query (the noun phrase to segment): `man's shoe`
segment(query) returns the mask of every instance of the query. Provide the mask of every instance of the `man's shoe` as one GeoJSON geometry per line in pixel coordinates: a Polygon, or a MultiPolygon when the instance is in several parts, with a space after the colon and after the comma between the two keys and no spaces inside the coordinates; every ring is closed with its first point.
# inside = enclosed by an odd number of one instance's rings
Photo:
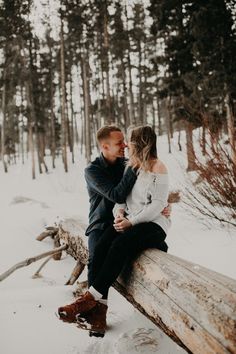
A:
{"type": "Polygon", "coordinates": [[[73,323],[71,322],[76,322],[76,315],[81,314],[79,313],[84,313],[91,310],[92,309],[96,306],[97,302],[93,296],[88,290],[85,294],[80,297],[74,302],[68,305],[63,306],[58,308],[58,313],[60,317],[60,319],[66,322],[73,323]]]}
{"type": "Polygon", "coordinates": [[[89,311],[84,313],[78,314],[76,316],[78,327],[87,330],[89,330],[89,335],[91,336],[102,337],[105,335],[106,325],[106,317],[108,306],[98,301],[95,307],[93,308],[89,311]]]}

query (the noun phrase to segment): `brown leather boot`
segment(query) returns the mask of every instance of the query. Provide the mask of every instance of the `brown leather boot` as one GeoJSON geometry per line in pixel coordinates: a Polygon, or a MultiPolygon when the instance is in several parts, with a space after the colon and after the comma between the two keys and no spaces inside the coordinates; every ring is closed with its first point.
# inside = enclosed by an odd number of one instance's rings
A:
{"type": "Polygon", "coordinates": [[[106,327],[106,319],[107,309],[108,309],[107,305],[103,304],[98,301],[97,302],[96,306],[89,311],[87,312],[76,315],[76,316],[78,327],[90,331],[90,336],[99,336],[103,337],[105,333],[106,327]]]}
{"type": "Polygon", "coordinates": [[[92,309],[96,306],[97,302],[93,296],[88,290],[84,295],[80,296],[76,301],[68,305],[63,306],[58,308],[58,313],[60,317],[60,319],[66,322],[73,323],[71,322],[76,322],[76,315],[81,314],[79,313],[84,313],[91,310],[92,309]]]}

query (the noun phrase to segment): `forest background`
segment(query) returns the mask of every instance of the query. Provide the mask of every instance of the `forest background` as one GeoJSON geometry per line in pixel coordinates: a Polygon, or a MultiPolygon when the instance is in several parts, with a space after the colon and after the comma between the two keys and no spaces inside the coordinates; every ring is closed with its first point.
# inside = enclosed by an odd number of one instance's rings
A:
{"type": "Polygon", "coordinates": [[[62,158],[65,172],[69,169],[68,159],[75,163],[75,149],[79,149],[89,163],[93,153],[97,148],[95,135],[98,128],[105,124],[117,124],[125,131],[129,125],[151,124],[159,135],[166,134],[169,153],[174,132],[179,134],[178,143],[180,151],[186,143],[187,170],[192,179],[192,186],[186,189],[186,203],[206,215],[219,221],[236,226],[236,138],[235,134],[236,118],[236,7],[235,0],[184,1],[176,0],[152,0],[143,2],[139,0],[91,0],[73,1],[43,0],[39,2],[31,0],[0,0],[0,145],[1,167],[8,173],[12,164],[24,163],[27,158],[31,159],[33,180],[38,173],[48,172],[50,168],[56,168],[56,158],[62,158]],[[198,141],[201,153],[196,156],[193,141],[193,130],[198,128],[198,141]],[[47,164],[51,156],[51,167],[47,164]]]}

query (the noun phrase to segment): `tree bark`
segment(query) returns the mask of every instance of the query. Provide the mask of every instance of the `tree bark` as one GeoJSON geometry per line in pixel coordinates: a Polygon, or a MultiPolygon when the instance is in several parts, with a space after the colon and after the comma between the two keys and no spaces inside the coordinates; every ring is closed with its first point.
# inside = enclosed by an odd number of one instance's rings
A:
{"type": "Polygon", "coordinates": [[[197,167],[196,162],[196,158],[194,149],[193,144],[193,126],[191,122],[185,121],[186,142],[187,158],[187,171],[191,171],[196,170],[197,167]]]}
{"type": "Polygon", "coordinates": [[[178,143],[179,151],[182,151],[181,138],[181,131],[180,122],[178,122],[178,143]]]}
{"type": "Polygon", "coordinates": [[[4,67],[3,79],[2,98],[2,117],[1,136],[1,157],[4,169],[4,172],[7,173],[8,171],[7,164],[5,160],[5,129],[6,111],[6,70],[4,67]]]}
{"type": "Polygon", "coordinates": [[[230,98],[229,94],[227,94],[225,100],[226,109],[227,117],[227,124],[229,140],[231,151],[232,160],[235,166],[236,166],[236,136],[234,123],[234,119],[233,112],[231,107],[230,98]]]}
{"type": "Polygon", "coordinates": [[[156,99],[157,105],[157,109],[158,125],[158,135],[161,136],[163,134],[162,125],[160,110],[160,104],[158,96],[156,99]]]}
{"type": "Polygon", "coordinates": [[[81,57],[81,66],[83,83],[83,87],[84,105],[84,121],[85,119],[84,126],[85,146],[85,150],[87,163],[89,163],[91,159],[91,142],[90,121],[90,96],[88,78],[88,74],[87,59],[84,53],[81,57]]]}
{"type": "Polygon", "coordinates": [[[201,141],[202,153],[204,157],[206,154],[206,128],[204,123],[203,122],[202,131],[202,136],[201,141]]]}
{"type": "Polygon", "coordinates": [[[56,141],[55,124],[54,105],[54,96],[53,77],[53,62],[52,50],[50,41],[49,39],[49,43],[50,63],[50,146],[52,161],[52,165],[53,169],[55,168],[56,148],[56,141]]]}
{"type": "Polygon", "coordinates": [[[71,145],[72,163],[76,162],[75,161],[74,156],[74,113],[73,96],[73,90],[72,75],[70,75],[70,101],[71,119],[70,135],[71,137],[71,145]]]}
{"type": "Polygon", "coordinates": [[[109,44],[108,25],[108,20],[107,15],[108,9],[107,11],[107,6],[105,3],[104,21],[104,44],[103,42],[105,53],[105,58],[104,58],[106,74],[106,96],[107,116],[107,124],[111,124],[114,118],[113,116],[111,104],[110,87],[110,79],[109,74],[110,76],[109,59],[109,44]]]}
{"type": "MultiPolygon", "coordinates": [[[[129,117],[130,123],[131,125],[135,125],[136,123],[135,113],[134,104],[133,85],[132,78],[132,73],[131,68],[132,70],[131,64],[131,60],[130,56],[131,50],[129,34],[128,34],[128,40],[127,59],[128,68],[129,80],[128,88],[129,100],[129,117]]],[[[125,9],[126,27],[126,31],[129,33],[129,28],[128,23],[129,21],[127,9],[127,2],[125,5],[125,9]]]]}
{"type": "Polygon", "coordinates": [[[124,60],[125,59],[121,58],[121,70],[122,76],[123,94],[123,106],[124,118],[125,128],[127,129],[130,124],[131,124],[128,107],[127,96],[126,76],[125,69],[125,65],[124,60]]]}
{"type": "Polygon", "coordinates": [[[166,118],[167,135],[168,143],[169,153],[171,153],[171,133],[170,129],[171,123],[170,123],[172,118],[171,115],[171,98],[169,95],[166,99],[166,111],[167,115],[166,113],[167,120],[166,118]]]}
{"type": "Polygon", "coordinates": [[[66,108],[66,94],[65,73],[65,62],[64,41],[64,36],[63,21],[61,18],[60,44],[60,59],[61,79],[61,101],[62,99],[61,106],[61,124],[62,144],[62,156],[65,172],[68,172],[67,151],[67,129],[66,108]]]}

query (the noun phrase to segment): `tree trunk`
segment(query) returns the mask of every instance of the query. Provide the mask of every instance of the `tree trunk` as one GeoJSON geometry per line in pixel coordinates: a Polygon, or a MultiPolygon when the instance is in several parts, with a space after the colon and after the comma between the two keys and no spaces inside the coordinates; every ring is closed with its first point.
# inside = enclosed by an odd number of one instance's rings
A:
{"type": "Polygon", "coordinates": [[[147,113],[148,105],[147,107],[148,96],[149,94],[147,90],[147,84],[148,86],[147,80],[148,82],[147,73],[147,69],[145,64],[147,60],[148,56],[147,50],[146,43],[144,43],[144,68],[143,70],[144,82],[142,86],[142,93],[143,101],[142,99],[143,105],[143,113],[142,111],[143,118],[143,124],[147,124],[147,113]]]}
{"type": "Polygon", "coordinates": [[[170,124],[171,118],[172,120],[171,113],[171,98],[169,95],[166,99],[166,119],[167,135],[168,143],[169,153],[171,153],[171,139],[170,124]]]}
{"type": "Polygon", "coordinates": [[[104,42],[105,58],[104,58],[106,74],[106,97],[107,117],[107,124],[111,124],[114,118],[113,116],[111,104],[110,87],[110,79],[109,74],[110,76],[109,63],[109,43],[108,28],[107,9],[108,8],[106,8],[104,16],[104,42]]]}
{"type": "MultiPolygon", "coordinates": [[[[102,125],[101,114],[101,99],[100,95],[101,91],[101,86],[100,73],[99,60],[97,59],[95,61],[95,65],[96,71],[95,69],[96,87],[96,97],[97,105],[96,116],[97,126],[98,130],[102,125]]],[[[96,39],[96,44],[94,47],[96,58],[100,57],[99,56],[98,49],[98,33],[96,39]]]]}
{"type": "MultiPolygon", "coordinates": [[[[213,354],[236,354],[236,338],[235,334],[236,322],[236,281],[216,272],[155,249],[145,251],[130,264],[126,265],[121,275],[113,285],[116,289],[141,312],[166,333],[170,337],[190,353],[200,354],[204,353],[213,354]]],[[[76,261],[81,263],[81,270],[88,261],[87,238],[84,234],[85,226],[77,220],[69,219],[59,224],[59,239],[68,246],[66,250],[76,261]]]]}
{"type": "Polygon", "coordinates": [[[83,54],[81,58],[81,65],[82,73],[83,85],[84,105],[84,123],[85,143],[85,150],[87,163],[91,162],[91,142],[90,121],[90,96],[88,78],[88,68],[87,59],[84,54],[83,54]]]}
{"type": "Polygon", "coordinates": [[[21,155],[22,160],[22,164],[24,164],[24,155],[25,151],[24,144],[24,127],[25,129],[24,123],[22,110],[22,106],[24,98],[23,97],[23,87],[21,84],[20,92],[21,102],[20,111],[20,115],[21,119],[19,123],[20,123],[19,128],[19,140],[21,155]]]}
{"type": "Polygon", "coordinates": [[[35,126],[35,130],[36,142],[36,148],[37,152],[38,160],[39,173],[42,174],[43,172],[41,164],[42,163],[41,158],[40,144],[39,139],[39,133],[37,128],[37,124],[33,125],[35,126]]]}
{"type": "Polygon", "coordinates": [[[203,124],[202,129],[202,136],[201,141],[202,149],[202,153],[205,157],[206,153],[206,129],[205,124],[203,124]]]}
{"type": "Polygon", "coordinates": [[[74,156],[74,114],[73,97],[73,88],[72,79],[72,75],[70,75],[70,101],[71,119],[70,135],[71,137],[71,145],[72,163],[76,162],[75,161],[74,156]]]}
{"type": "Polygon", "coordinates": [[[156,123],[156,116],[155,103],[153,98],[152,103],[152,123],[153,129],[155,129],[156,123]]]}
{"type": "MultiPolygon", "coordinates": [[[[128,90],[129,100],[129,111],[130,123],[131,125],[135,125],[136,123],[135,115],[134,102],[133,87],[131,65],[131,61],[130,57],[131,49],[129,35],[128,36],[128,40],[127,59],[128,68],[129,80],[128,90]]],[[[125,10],[126,26],[126,30],[128,33],[129,29],[128,22],[129,21],[127,9],[127,5],[125,2],[125,10]]]]}
{"type": "Polygon", "coordinates": [[[193,126],[191,122],[185,121],[186,142],[187,158],[187,171],[191,171],[196,170],[197,166],[196,165],[196,158],[194,149],[193,144],[193,126]]]}
{"type": "Polygon", "coordinates": [[[55,168],[56,148],[56,141],[55,124],[54,105],[54,96],[53,77],[53,70],[52,55],[52,51],[51,44],[49,45],[50,59],[50,146],[52,161],[52,165],[53,169],[55,168]]]}
{"type": "Polygon", "coordinates": [[[234,118],[230,100],[230,98],[229,94],[227,94],[225,100],[226,109],[227,115],[227,125],[228,131],[229,141],[231,148],[231,152],[232,160],[235,166],[236,166],[236,136],[234,122],[234,118]]]}
{"type": "Polygon", "coordinates": [[[136,123],[135,111],[134,104],[133,86],[132,78],[131,63],[129,51],[127,57],[128,63],[129,81],[129,103],[130,107],[129,111],[130,115],[130,121],[131,125],[135,125],[136,123]]]}
{"type": "Polygon", "coordinates": [[[28,119],[28,127],[29,143],[29,150],[31,155],[32,161],[32,178],[34,179],[36,178],[35,171],[35,163],[34,146],[34,141],[33,132],[32,123],[31,119],[28,119]]]}
{"type": "Polygon", "coordinates": [[[142,77],[143,73],[142,68],[142,55],[141,48],[141,44],[139,41],[138,46],[138,62],[139,74],[138,72],[139,82],[138,99],[138,120],[139,124],[143,125],[144,124],[143,109],[143,88],[142,77]]]}
{"type": "Polygon", "coordinates": [[[123,107],[124,117],[125,129],[127,129],[128,125],[129,127],[131,123],[129,113],[127,99],[127,91],[126,80],[125,65],[123,57],[121,60],[121,70],[122,76],[123,94],[123,107]]]}
{"type": "Polygon", "coordinates": [[[65,172],[68,172],[67,151],[67,129],[66,108],[66,94],[65,73],[65,63],[64,42],[64,34],[63,25],[63,21],[61,18],[60,44],[60,59],[61,79],[61,101],[62,99],[61,106],[61,125],[62,145],[62,155],[65,172]]]}
{"type": "Polygon", "coordinates": [[[46,173],[48,172],[48,170],[45,160],[44,155],[45,157],[45,153],[44,138],[44,134],[42,132],[38,132],[38,147],[40,163],[43,165],[46,173]]]}
{"type": "Polygon", "coordinates": [[[157,109],[158,125],[158,134],[160,137],[163,133],[162,128],[161,116],[160,111],[160,104],[158,96],[156,99],[157,105],[157,109]]]}
{"type": "Polygon", "coordinates": [[[179,151],[182,151],[181,138],[181,125],[179,120],[178,125],[178,143],[179,151]]]}
{"type": "MultiPolygon", "coordinates": [[[[30,75],[27,80],[26,78],[25,84],[26,94],[27,105],[29,110],[28,123],[28,133],[29,137],[28,140],[29,146],[29,150],[31,155],[32,163],[32,178],[34,179],[36,178],[35,169],[35,152],[34,154],[35,147],[34,140],[33,125],[35,121],[35,117],[33,104],[31,95],[32,89],[31,91],[31,86],[29,82],[30,78],[30,75]]],[[[26,65],[26,61],[24,55],[23,57],[23,63],[25,67],[26,65]]]]}
{"type": "Polygon", "coordinates": [[[7,164],[5,160],[5,129],[6,111],[6,69],[4,69],[3,78],[2,98],[2,118],[1,137],[1,157],[4,169],[4,172],[7,173],[8,171],[7,164]]]}

